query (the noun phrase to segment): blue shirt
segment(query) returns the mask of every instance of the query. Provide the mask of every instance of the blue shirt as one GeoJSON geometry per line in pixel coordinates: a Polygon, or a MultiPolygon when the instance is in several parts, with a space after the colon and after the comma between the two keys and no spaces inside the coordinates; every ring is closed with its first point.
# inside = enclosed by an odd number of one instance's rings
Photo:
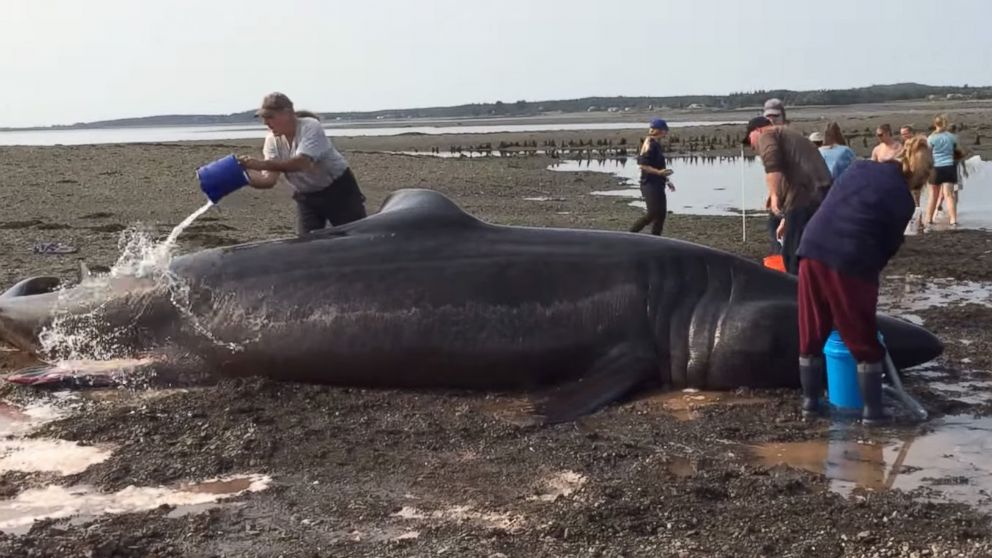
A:
{"type": "Polygon", "coordinates": [[[941,167],[954,166],[954,151],[957,141],[955,136],[948,132],[941,132],[932,134],[928,138],[928,143],[932,149],[934,162],[934,167],[941,167]]]}
{"type": "Polygon", "coordinates": [[[836,180],[856,158],[855,152],[847,146],[841,145],[835,145],[831,146],[821,146],[819,150],[825,161],[833,179],[836,180]]]}
{"type": "Polygon", "coordinates": [[[857,160],[835,182],[821,205],[804,230],[797,253],[800,257],[814,259],[841,273],[877,281],[881,271],[902,244],[906,227],[914,212],[915,204],[899,163],[857,160]]]}
{"type": "MultiPolygon", "coordinates": [[[[660,142],[652,138],[645,140],[649,142],[647,151],[639,155],[637,159],[638,165],[642,165],[649,166],[656,169],[667,169],[666,160],[660,142]]],[[[641,184],[649,184],[664,187],[667,181],[666,177],[654,174],[650,174],[642,170],[641,175],[641,184]]]]}

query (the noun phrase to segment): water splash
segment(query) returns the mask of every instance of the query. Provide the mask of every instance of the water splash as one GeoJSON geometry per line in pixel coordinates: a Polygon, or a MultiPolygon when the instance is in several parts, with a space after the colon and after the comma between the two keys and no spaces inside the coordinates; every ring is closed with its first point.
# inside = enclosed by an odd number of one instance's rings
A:
{"type": "Polygon", "coordinates": [[[121,253],[117,261],[111,269],[110,276],[114,277],[157,278],[166,276],[173,257],[177,239],[196,219],[208,211],[215,204],[208,202],[195,211],[173,229],[165,240],[161,242],[154,242],[148,232],[137,228],[129,229],[122,234],[119,244],[121,253]]]}
{"type": "Polygon", "coordinates": [[[107,275],[86,277],[79,285],[59,291],[51,323],[40,332],[41,353],[47,362],[58,363],[69,361],[98,360],[103,361],[133,356],[125,339],[131,334],[143,311],[158,298],[165,297],[188,321],[197,332],[217,344],[232,350],[241,350],[240,345],[219,340],[206,328],[202,326],[190,308],[189,286],[170,272],[170,265],[175,255],[176,242],[184,230],[215,204],[208,202],[191,214],[174,228],[164,241],[156,242],[150,231],[137,226],[124,230],[119,241],[120,256],[107,275]],[[124,296],[136,309],[129,322],[113,327],[106,318],[106,310],[109,304],[120,301],[124,296]]]}

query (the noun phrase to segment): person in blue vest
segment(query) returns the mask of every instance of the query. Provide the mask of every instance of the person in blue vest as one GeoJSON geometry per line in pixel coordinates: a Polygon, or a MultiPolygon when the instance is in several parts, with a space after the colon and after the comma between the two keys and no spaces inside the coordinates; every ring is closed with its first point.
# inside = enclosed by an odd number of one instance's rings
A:
{"type": "Polygon", "coordinates": [[[656,117],[650,124],[648,135],[642,144],[637,161],[641,171],[640,186],[641,192],[645,200],[647,208],[646,214],[640,218],[632,225],[630,232],[639,233],[647,224],[652,224],[651,234],[661,236],[667,214],[667,200],[665,188],[675,191],[675,185],[667,179],[672,171],[668,169],[662,146],[661,141],[668,133],[668,126],[665,120],[656,117]]]}
{"type": "Polygon", "coordinates": [[[883,162],[860,160],[853,162],[834,182],[824,200],[805,228],[799,247],[798,318],[800,345],[800,379],[803,393],[802,412],[805,417],[819,413],[824,377],[823,347],[834,328],[856,361],[859,388],[863,399],[862,419],[865,424],[874,424],[888,418],[882,406],[882,385],[885,351],[877,336],[877,307],[880,273],[903,243],[906,226],[915,212],[914,192],[924,186],[934,165],[926,136],[919,135],[909,141],[895,159],[883,162]]]}

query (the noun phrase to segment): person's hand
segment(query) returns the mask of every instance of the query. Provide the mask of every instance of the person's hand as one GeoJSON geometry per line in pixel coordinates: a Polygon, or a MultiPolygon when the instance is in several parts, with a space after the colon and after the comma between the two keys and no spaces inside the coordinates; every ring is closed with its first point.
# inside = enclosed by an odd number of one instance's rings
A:
{"type": "Polygon", "coordinates": [[[772,195],[769,199],[769,208],[774,215],[778,216],[782,214],[781,209],[779,204],[779,200],[777,195],[772,195]]]}
{"type": "Polygon", "coordinates": [[[784,237],[785,232],[786,228],[786,220],[783,218],[780,222],[777,228],[776,233],[776,239],[781,241],[784,237]]]}
{"type": "Polygon", "coordinates": [[[264,162],[260,160],[246,156],[238,156],[237,159],[239,163],[244,169],[249,170],[264,170],[263,165],[264,162]]]}
{"type": "Polygon", "coordinates": [[[671,169],[666,169],[668,168],[660,170],[659,174],[664,177],[667,177],[673,174],[673,170],[671,169]]]}
{"type": "Polygon", "coordinates": [[[669,181],[666,186],[670,189],[669,190],[673,192],[676,191],[676,187],[675,187],[674,183],[673,183],[669,181]]]}

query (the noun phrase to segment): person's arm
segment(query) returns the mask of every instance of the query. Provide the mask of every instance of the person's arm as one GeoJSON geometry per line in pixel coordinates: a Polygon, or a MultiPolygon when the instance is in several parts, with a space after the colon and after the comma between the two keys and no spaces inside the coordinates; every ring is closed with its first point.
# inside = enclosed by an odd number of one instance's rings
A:
{"type": "Polygon", "coordinates": [[[872,151],[870,156],[870,160],[874,162],[879,162],[879,147],[881,146],[876,146],[872,151]]]}
{"type": "Polygon", "coordinates": [[[659,169],[646,165],[641,164],[639,167],[641,170],[649,174],[653,174],[661,176],[667,176],[666,169],[659,169]]]}
{"type": "Polygon", "coordinates": [[[265,139],[263,146],[263,161],[244,156],[239,156],[238,160],[242,167],[245,169],[249,179],[249,186],[259,189],[270,189],[276,185],[280,176],[280,172],[258,169],[256,163],[263,163],[277,158],[278,154],[278,150],[276,144],[277,138],[270,133],[265,139]]]}
{"type": "Polygon", "coordinates": [[[778,142],[773,132],[768,131],[761,134],[757,141],[758,152],[765,170],[766,185],[768,190],[769,208],[775,215],[782,215],[779,197],[784,183],[784,163],[778,142]]]}
{"type": "Polygon", "coordinates": [[[246,170],[249,178],[249,186],[258,189],[270,189],[275,186],[278,180],[279,174],[274,172],[267,172],[252,170],[246,170]]]}
{"type": "Polygon", "coordinates": [[[648,174],[652,174],[660,176],[666,176],[665,170],[654,167],[645,163],[655,160],[657,151],[660,150],[660,146],[657,141],[650,137],[645,139],[645,141],[649,142],[648,150],[638,156],[638,165],[640,170],[648,174]]]}
{"type": "Polygon", "coordinates": [[[772,212],[778,215],[782,213],[780,205],[779,194],[784,178],[783,172],[770,172],[765,175],[769,198],[769,206],[772,212]]]}
{"type": "Polygon", "coordinates": [[[272,159],[260,160],[247,157],[238,158],[244,168],[248,170],[263,171],[271,173],[281,173],[298,172],[310,170],[313,166],[313,159],[306,155],[297,155],[292,158],[287,160],[278,160],[272,159]]]}

